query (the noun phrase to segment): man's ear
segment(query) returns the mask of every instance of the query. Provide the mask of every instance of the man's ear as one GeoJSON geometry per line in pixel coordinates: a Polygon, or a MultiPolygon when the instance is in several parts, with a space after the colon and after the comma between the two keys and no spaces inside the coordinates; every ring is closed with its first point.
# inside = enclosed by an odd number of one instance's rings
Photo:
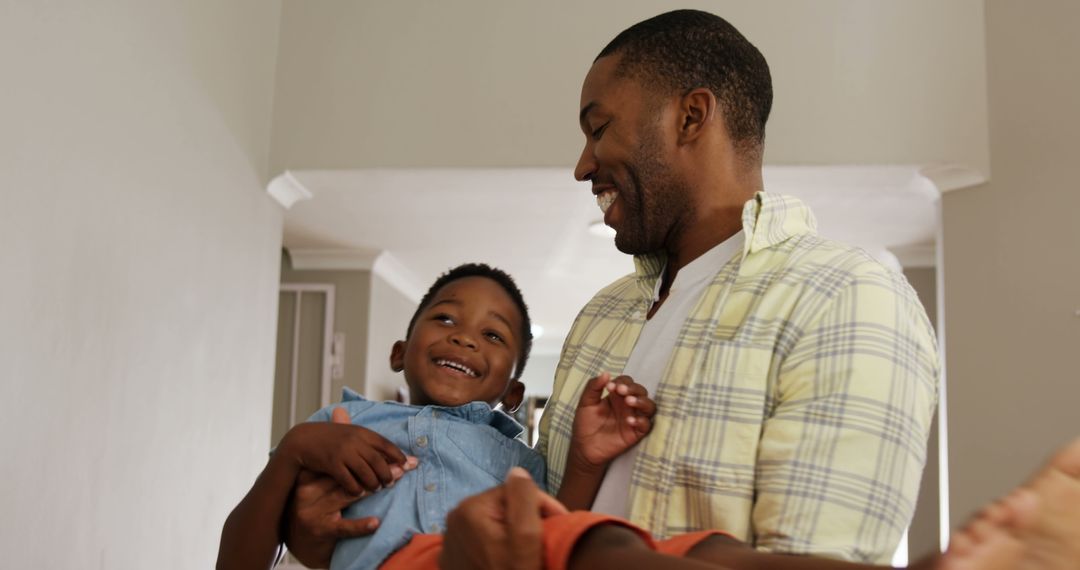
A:
{"type": "Polygon", "coordinates": [[[687,144],[699,138],[714,119],[719,111],[717,98],[708,88],[695,88],[681,97],[679,102],[678,113],[679,126],[678,133],[678,143],[687,144]]]}
{"type": "Polygon", "coordinates": [[[511,380],[506,392],[501,402],[504,408],[511,413],[515,412],[520,406],[524,398],[524,393],[525,387],[523,383],[517,380],[511,380]]]}
{"type": "Polygon", "coordinates": [[[390,368],[395,372],[400,372],[404,369],[404,365],[406,342],[398,340],[393,344],[390,356],[390,368]]]}

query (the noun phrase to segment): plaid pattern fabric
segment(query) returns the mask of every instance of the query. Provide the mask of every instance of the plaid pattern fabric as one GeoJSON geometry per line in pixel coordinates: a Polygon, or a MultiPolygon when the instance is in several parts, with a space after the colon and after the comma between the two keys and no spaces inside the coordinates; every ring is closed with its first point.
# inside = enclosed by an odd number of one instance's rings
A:
{"type": "MultiPolygon", "coordinates": [[[[937,390],[939,367],[935,338],[926,314],[904,277],[882,266],[863,251],[818,237],[810,210],[793,198],[761,192],[743,208],[744,252],[720,269],[684,325],[654,398],[658,405],[652,432],[641,444],[629,488],[630,520],[662,538],[699,529],[721,529],[766,551],[810,554],[874,563],[887,563],[912,517],[937,390]]],[[[621,372],[643,328],[653,289],[665,263],[662,255],[636,256],[636,271],[600,291],[580,313],[567,337],[550,399],[541,422],[539,450],[548,460],[548,489],[558,490],[563,476],[575,407],[585,382],[603,371],[621,372]]]]}

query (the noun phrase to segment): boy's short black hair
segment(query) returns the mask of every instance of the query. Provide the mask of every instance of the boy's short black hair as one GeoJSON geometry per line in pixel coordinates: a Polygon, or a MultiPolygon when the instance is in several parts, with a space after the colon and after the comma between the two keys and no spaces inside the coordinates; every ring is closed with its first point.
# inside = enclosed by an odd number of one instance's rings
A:
{"type": "Polygon", "coordinates": [[[622,56],[616,71],[618,75],[636,78],[644,85],[667,92],[686,92],[702,86],[711,90],[720,103],[729,135],[739,150],[759,155],[764,142],[765,126],[771,109],[773,93],[769,68],[763,55],[733,26],[723,18],[707,12],[686,9],[667,12],[638,23],[618,34],[600,53],[596,59],[615,54],[622,56]]]}
{"type": "Polygon", "coordinates": [[[527,307],[520,291],[513,279],[506,272],[482,263],[466,263],[453,268],[439,276],[423,297],[409,323],[406,333],[407,340],[420,314],[430,303],[432,299],[441,288],[454,281],[468,277],[483,277],[493,280],[505,290],[521,313],[522,329],[519,334],[521,341],[517,364],[512,380],[518,380],[523,372],[531,350],[533,336],[531,330],[531,323],[527,307]]]}

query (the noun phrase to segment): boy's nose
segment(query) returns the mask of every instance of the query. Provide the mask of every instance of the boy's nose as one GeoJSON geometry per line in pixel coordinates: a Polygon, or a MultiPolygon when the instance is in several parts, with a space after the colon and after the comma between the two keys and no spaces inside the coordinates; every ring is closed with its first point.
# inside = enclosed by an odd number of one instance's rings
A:
{"type": "Polygon", "coordinates": [[[458,332],[460,333],[455,333],[450,336],[450,342],[456,345],[471,349],[476,349],[477,345],[470,335],[458,332]]]}

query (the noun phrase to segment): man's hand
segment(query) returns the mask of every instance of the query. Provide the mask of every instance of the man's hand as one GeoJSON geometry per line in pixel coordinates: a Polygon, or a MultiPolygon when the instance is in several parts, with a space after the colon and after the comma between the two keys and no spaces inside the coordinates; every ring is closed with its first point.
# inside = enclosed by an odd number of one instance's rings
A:
{"type": "Polygon", "coordinates": [[[581,462],[583,466],[594,468],[604,468],[610,461],[636,444],[648,434],[652,427],[651,420],[656,410],[656,405],[648,396],[648,391],[628,376],[620,376],[612,380],[608,373],[603,373],[588,383],[583,391],[575,414],[571,447],[571,460],[581,462]],[[605,388],[609,394],[603,396],[605,388]]]}
{"type": "MultiPolygon", "coordinates": [[[[377,529],[379,522],[377,518],[346,519],[341,516],[341,511],[349,505],[367,495],[368,491],[361,489],[354,493],[342,488],[334,478],[320,475],[311,471],[304,470],[299,473],[286,513],[285,542],[290,552],[303,564],[312,568],[328,568],[334,547],[339,539],[369,535],[377,529]]],[[[408,457],[401,468],[391,470],[392,482],[417,466],[416,457],[408,457]]],[[[352,424],[346,411],[341,408],[335,408],[332,414],[332,424],[352,424]]]]}
{"type": "Polygon", "coordinates": [[[374,492],[399,479],[408,468],[408,458],[393,444],[377,433],[360,426],[352,425],[347,412],[339,407],[332,410],[332,422],[313,422],[298,424],[287,432],[276,452],[293,458],[300,468],[330,476],[347,492],[358,496],[364,491],[374,492]]]}
{"type": "Polygon", "coordinates": [[[556,500],[538,489],[526,471],[520,468],[513,468],[503,485],[466,499],[448,515],[443,549],[440,560],[440,567],[445,570],[485,569],[538,570],[544,567],[544,556],[541,519],[566,513],[566,509],[556,500]]]}

